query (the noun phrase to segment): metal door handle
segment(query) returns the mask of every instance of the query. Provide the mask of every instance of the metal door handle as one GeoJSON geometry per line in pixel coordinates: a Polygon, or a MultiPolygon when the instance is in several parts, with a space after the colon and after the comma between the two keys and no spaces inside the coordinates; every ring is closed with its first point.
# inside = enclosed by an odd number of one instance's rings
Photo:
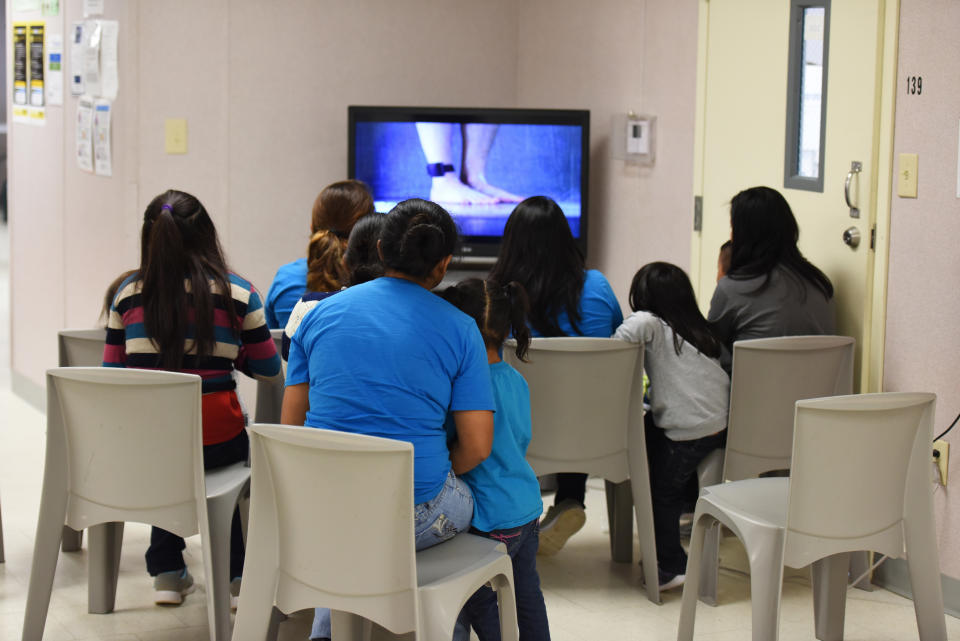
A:
{"type": "Polygon", "coordinates": [[[842,238],[843,242],[853,249],[855,249],[859,246],[861,239],[861,235],[859,231],[856,227],[850,227],[843,232],[842,238]]]}
{"type": "Polygon", "coordinates": [[[859,161],[852,161],[851,168],[846,177],[845,182],[844,192],[846,204],[850,211],[850,217],[855,218],[860,218],[860,209],[852,203],[851,200],[850,190],[853,177],[861,172],[862,168],[862,163],[859,161]]]}

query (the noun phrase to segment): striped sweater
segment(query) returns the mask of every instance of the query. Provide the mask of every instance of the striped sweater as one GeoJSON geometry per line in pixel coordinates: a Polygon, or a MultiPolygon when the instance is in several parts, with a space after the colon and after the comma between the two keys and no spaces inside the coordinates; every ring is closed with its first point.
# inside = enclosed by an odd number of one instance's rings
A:
{"type": "MultiPolygon", "coordinates": [[[[223,430],[209,424],[207,396],[220,392],[232,392],[237,386],[231,372],[235,369],[261,380],[282,380],[281,362],[266,324],[260,295],[251,283],[232,273],[228,273],[240,336],[235,336],[221,296],[215,294],[214,331],[216,343],[212,354],[203,358],[197,358],[192,338],[195,334],[195,327],[192,322],[187,328],[184,360],[180,371],[201,376],[205,404],[204,421],[204,442],[208,443],[208,431],[222,434],[223,430]]],[[[104,367],[125,367],[145,369],[160,369],[158,349],[146,332],[141,297],[142,282],[136,273],[120,284],[109,313],[103,363],[104,367]]]]}

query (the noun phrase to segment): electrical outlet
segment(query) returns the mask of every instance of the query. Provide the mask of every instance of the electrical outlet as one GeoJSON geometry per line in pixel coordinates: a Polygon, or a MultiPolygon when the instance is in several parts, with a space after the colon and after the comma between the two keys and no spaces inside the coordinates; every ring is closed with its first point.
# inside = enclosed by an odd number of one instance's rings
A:
{"type": "Polygon", "coordinates": [[[938,440],[933,443],[933,448],[934,452],[933,459],[933,464],[937,467],[939,474],[939,483],[944,486],[947,486],[948,472],[949,448],[949,443],[944,440],[938,440]]]}

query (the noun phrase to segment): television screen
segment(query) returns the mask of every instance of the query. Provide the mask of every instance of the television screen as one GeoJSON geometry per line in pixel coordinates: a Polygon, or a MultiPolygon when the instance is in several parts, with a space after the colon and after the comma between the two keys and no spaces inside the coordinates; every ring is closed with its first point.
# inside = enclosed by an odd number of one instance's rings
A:
{"type": "Polygon", "coordinates": [[[350,106],[348,111],[349,121],[348,175],[370,185],[378,211],[387,212],[401,200],[417,197],[434,200],[450,212],[460,228],[465,256],[496,256],[507,218],[518,202],[529,196],[541,195],[553,198],[565,213],[573,234],[584,250],[586,245],[589,111],[350,106]]]}

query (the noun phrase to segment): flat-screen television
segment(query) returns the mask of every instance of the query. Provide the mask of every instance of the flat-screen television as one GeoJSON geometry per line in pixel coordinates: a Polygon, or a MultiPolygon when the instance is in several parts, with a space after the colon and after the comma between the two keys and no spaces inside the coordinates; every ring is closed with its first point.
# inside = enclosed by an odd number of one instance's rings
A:
{"type": "Polygon", "coordinates": [[[461,230],[463,259],[491,257],[497,254],[507,218],[520,200],[535,195],[549,196],[559,204],[582,251],[586,250],[588,211],[589,110],[408,107],[352,106],[348,107],[348,176],[365,182],[373,192],[377,211],[386,213],[401,200],[416,197],[434,200],[450,212],[461,230]]]}

